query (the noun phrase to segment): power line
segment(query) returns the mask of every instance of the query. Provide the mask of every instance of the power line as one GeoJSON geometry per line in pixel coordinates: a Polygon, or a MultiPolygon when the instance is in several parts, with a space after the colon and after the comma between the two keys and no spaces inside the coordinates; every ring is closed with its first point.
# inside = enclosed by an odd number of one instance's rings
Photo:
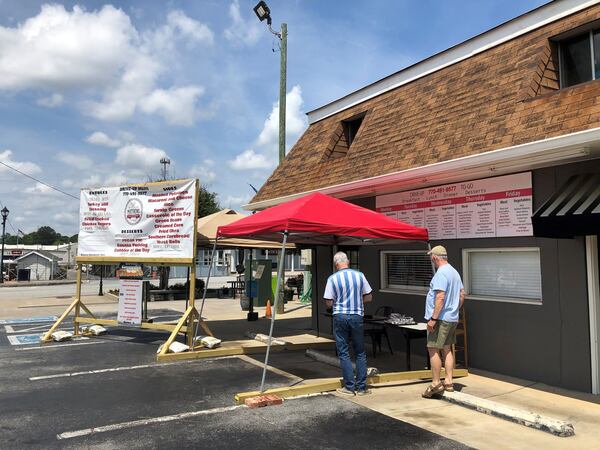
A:
{"type": "Polygon", "coordinates": [[[54,190],[77,200],[79,200],[79,198],[69,193],[64,191],[38,179],[19,170],[9,165],[2,161],[0,161],[0,165],[1,164],[10,169],[24,176],[33,180],[54,190]]]}

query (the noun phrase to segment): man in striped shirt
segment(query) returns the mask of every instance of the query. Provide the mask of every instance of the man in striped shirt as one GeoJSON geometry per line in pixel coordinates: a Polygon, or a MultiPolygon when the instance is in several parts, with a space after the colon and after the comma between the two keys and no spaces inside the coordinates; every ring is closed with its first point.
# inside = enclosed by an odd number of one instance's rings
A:
{"type": "Polygon", "coordinates": [[[324,297],[328,308],[333,308],[333,330],[343,375],[344,387],[336,390],[340,393],[348,395],[365,395],[371,393],[366,387],[367,366],[366,353],[364,347],[364,332],[363,327],[364,303],[372,300],[372,290],[364,275],[360,272],[349,268],[349,261],[347,255],[342,252],[337,252],[333,259],[336,272],[328,278],[325,290],[324,297]],[[356,358],[356,378],[355,376],[349,350],[351,340],[356,358]]]}

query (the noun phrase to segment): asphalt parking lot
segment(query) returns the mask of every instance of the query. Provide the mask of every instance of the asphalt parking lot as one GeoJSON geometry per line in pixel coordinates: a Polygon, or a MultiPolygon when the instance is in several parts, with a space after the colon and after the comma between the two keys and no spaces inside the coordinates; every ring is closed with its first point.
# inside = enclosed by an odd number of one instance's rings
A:
{"type": "MultiPolygon", "coordinates": [[[[154,360],[158,343],[166,339],[166,334],[139,330],[113,329],[105,336],[42,346],[31,343],[14,344],[9,337],[40,333],[48,322],[0,324],[0,448],[263,448],[267,446],[283,448],[465,448],[462,444],[332,395],[325,395],[289,400],[280,406],[252,409],[235,405],[233,399],[237,392],[257,390],[262,368],[238,357],[159,364],[154,360]]],[[[289,385],[293,381],[280,374],[268,373],[268,388],[289,385]]]]}

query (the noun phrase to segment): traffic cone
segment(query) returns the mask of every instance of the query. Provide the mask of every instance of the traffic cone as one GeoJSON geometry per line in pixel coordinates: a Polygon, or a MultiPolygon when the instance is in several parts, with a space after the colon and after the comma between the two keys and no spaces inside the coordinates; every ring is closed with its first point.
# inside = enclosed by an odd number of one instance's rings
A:
{"type": "Polygon", "coordinates": [[[268,299],[266,305],[265,318],[272,318],[272,311],[270,301],[270,299],[268,299]]]}

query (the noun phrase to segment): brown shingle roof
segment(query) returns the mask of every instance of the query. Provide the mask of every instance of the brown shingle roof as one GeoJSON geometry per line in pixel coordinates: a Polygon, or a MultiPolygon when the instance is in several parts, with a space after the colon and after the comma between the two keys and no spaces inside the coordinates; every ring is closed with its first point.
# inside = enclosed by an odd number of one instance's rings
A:
{"type": "Polygon", "coordinates": [[[453,65],[416,80],[310,125],[283,162],[273,173],[251,202],[256,202],[385,174],[584,130],[600,126],[600,79],[558,91],[558,83],[556,46],[550,38],[600,18],[600,6],[595,6],[538,29],[453,65]],[[349,119],[366,111],[361,128],[346,155],[334,158],[330,157],[338,139],[341,121],[349,119]]]}

